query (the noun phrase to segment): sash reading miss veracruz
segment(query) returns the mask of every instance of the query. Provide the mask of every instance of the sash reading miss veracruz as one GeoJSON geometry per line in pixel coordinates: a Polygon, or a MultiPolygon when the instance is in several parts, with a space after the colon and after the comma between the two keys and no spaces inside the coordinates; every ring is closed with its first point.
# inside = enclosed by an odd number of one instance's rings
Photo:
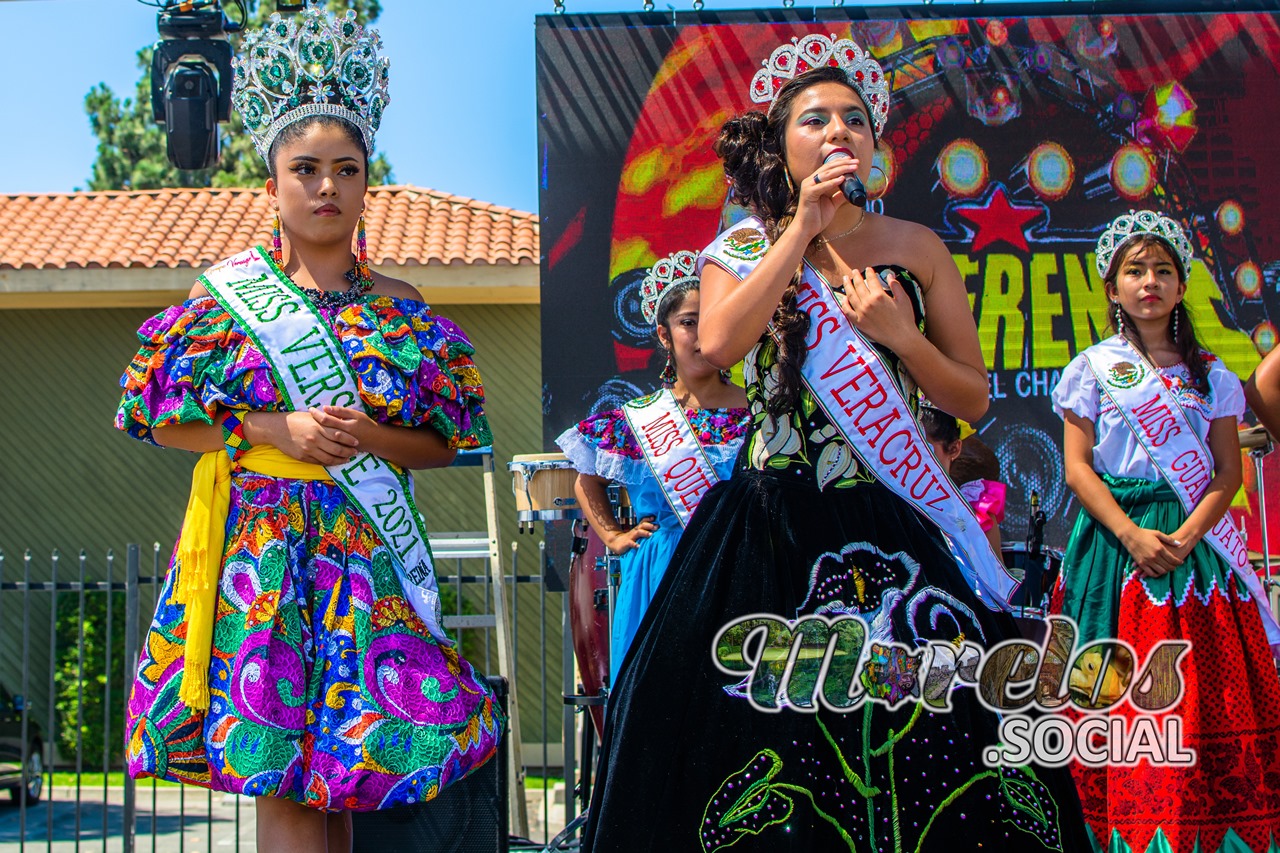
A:
{"type": "MultiPolygon", "coordinates": [[[[991,609],[1003,609],[1018,584],[991,548],[975,516],[934,455],[881,354],[846,320],[828,283],[806,261],[797,290],[798,307],[810,316],[802,378],[808,390],[849,446],[875,478],[935,524],[958,552],[962,571],[980,599],[991,609]]],[[[766,249],[762,222],[752,216],[721,236],[703,254],[741,280],[758,264],[766,249]]]]}
{"type": "Polygon", "coordinates": [[[661,487],[664,496],[683,527],[687,525],[702,496],[719,479],[707,458],[674,394],[667,388],[624,404],[622,410],[635,437],[644,454],[647,465],[661,487]]]}
{"type": "MultiPolygon", "coordinates": [[[[1113,336],[1085,350],[1084,355],[1100,387],[1115,406],[1165,480],[1173,487],[1188,514],[1195,509],[1214,476],[1214,461],[1211,453],[1187,419],[1182,408],[1155,368],[1124,338],[1113,336]]],[[[1280,646],[1280,628],[1271,611],[1266,595],[1248,558],[1247,550],[1229,512],[1203,537],[1225,560],[1246,587],[1259,609],[1268,642],[1275,652],[1280,646]]]]}
{"type": "MultiPolygon", "coordinates": [[[[208,270],[200,279],[212,296],[235,318],[266,358],[290,411],[326,406],[362,407],[355,378],[340,343],[314,306],[272,262],[261,246],[236,256],[208,270]]],[[[361,452],[351,461],[325,468],[389,549],[406,598],[437,642],[453,644],[441,627],[439,595],[423,520],[413,500],[411,478],[374,454],[361,452]]]]}

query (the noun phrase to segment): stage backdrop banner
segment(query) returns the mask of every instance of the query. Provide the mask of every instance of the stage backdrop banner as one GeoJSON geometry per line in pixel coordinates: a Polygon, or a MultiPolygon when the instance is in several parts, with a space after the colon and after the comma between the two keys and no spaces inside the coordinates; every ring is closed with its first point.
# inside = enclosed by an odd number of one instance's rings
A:
{"type": "MultiPolygon", "coordinates": [[[[1278,340],[1280,225],[1274,166],[1280,159],[1280,6],[1233,3],[1154,13],[1151,6],[1116,2],[1103,14],[1082,14],[1077,4],[927,6],[711,13],[540,16],[537,30],[545,442],[579,419],[654,389],[661,363],[652,329],[640,314],[639,286],[650,263],[679,249],[698,251],[744,213],[726,200],[726,181],[711,146],[723,122],[749,108],[748,81],[776,47],[812,33],[852,38],[879,59],[892,85],[891,109],[870,185],[874,210],[927,225],[948,245],[968,289],[989,374],[991,407],[975,428],[996,453],[1011,494],[1004,538],[1022,539],[1032,490],[1049,516],[1048,543],[1063,544],[1077,508],[1062,477],[1061,424],[1051,410],[1049,395],[1069,359],[1106,333],[1106,299],[1093,259],[1096,240],[1107,221],[1132,208],[1162,209],[1190,229],[1196,254],[1185,299],[1201,340],[1243,379],[1278,340]]],[[[1239,515],[1256,521],[1256,498],[1239,515]]],[[[1271,488],[1269,510],[1280,506],[1280,493],[1271,488]]],[[[1250,523],[1250,547],[1258,547],[1256,524],[1250,523]]]]}

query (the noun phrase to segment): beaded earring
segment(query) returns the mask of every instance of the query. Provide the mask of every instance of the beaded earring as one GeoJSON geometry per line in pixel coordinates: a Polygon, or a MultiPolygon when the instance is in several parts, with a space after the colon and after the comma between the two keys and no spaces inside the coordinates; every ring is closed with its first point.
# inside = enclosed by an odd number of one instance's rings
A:
{"type": "Polygon", "coordinates": [[[732,380],[732,371],[727,369],[719,371],[719,375],[722,383],[729,384],[732,380]]]}
{"type": "Polygon", "coordinates": [[[272,258],[276,265],[280,267],[283,263],[282,256],[282,243],[280,218],[277,210],[274,215],[273,220],[272,258]]]}
{"type": "Polygon", "coordinates": [[[660,380],[667,385],[673,385],[678,379],[673,352],[668,349],[666,353],[666,362],[660,374],[660,380]]]}
{"type": "Polygon", "coordinates": [[[369,268],[367,255],[366,226],[363,210],[358,220],[357,233],[357,253],[355,269],[357,282],[366,289],[372,286],[372,276],[369,268]]]}
{"type": "Polygon", "coordinates": [[[1123,310],[1118,302],[1112,304],[1115,306],[1116,322],[1116,326],[1119,336],[1126,337],[1123,310]]]}
{"type": "Polygon", "coordinates": [[[789,172],[786,168],[784,163],[784,175],[789,192],[792,196],[796,196],[796,189],[792,178],[789,172]]]}
{"type": "Polygon", "coordinates": [[[1172,313],[1172,339],[1175,343],[1178,341],[1179,327],[1179,310],[1182,306],[1182,303],[1177,303],[1172,313]]]}

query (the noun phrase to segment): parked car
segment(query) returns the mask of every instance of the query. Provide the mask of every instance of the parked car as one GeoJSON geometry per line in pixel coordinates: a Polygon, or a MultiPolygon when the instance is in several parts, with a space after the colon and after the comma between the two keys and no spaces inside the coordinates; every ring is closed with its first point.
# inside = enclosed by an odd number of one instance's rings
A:
{"type": "Polygon", "coordinates": [[[35,720],[28,714],[26,748],[23,748],[22,723],[23,697],[11,694],[4,686],[0,684],[0,789],[8,788],[13,799],[31,804],[38,802],[42,793],[44,765],[43,760],[43,733],[35,720]],[[23,778],[23,759],[24,753],[26,757],[27,775],[25,785],[23,778]]]}

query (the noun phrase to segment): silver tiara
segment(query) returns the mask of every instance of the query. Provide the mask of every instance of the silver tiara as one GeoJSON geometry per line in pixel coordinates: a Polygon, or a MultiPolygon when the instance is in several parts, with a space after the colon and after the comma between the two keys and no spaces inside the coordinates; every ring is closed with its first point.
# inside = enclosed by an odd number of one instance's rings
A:
{"type": "Polygon", "coordinates": [[[791,79],[810,70],[825,66],[837,67],[844,71],[851,85],[858,91],[868,108],[876,136],[880,136],[888,116],[890,96],[888,82],[879,63],[852,40],[814,34],[798,39],[793,37],[790,44],[785,44],[775,49],[761,69],[757,70],[751,82],[750,97],[755,104],[772,103],[780,89],[791,79]]]}
{"type": "Polygon", "coordinates": [[[1172,219],[1158,212],[1149,210],[1131,211],[1127,214],[1123,214],[1114,219],[1099,238],[1096,250],[1096,264],[1099,275],[1105,279],[1110,269],[1113,260],[1124,246],[1135,237],[1151,235],[1161,239],[1171,249],[1179,263],[1183,277],[1188,276],[1193,256],[1191,242],[1182,226],[1172,219]]]}
{"type": "Polygon", "coordinates": [[[696,269],[697,253],[685,250],[680,250],[658,261],[651,267],[641,284],[640,291],[642,313],[646,321],[656,325],[660,305],[664,296],[672,286],[691,282],[697,284],[699,280],[696,269]]]}
{"type": "Polygon", "coordinates": [[[388,102],[389,60],[379,55],[382,45],[379,34],[356,23],[353,9],[338,18],[315,6],[311,6],[287,20],[274,13],[265,27],[245,34],[240,55],[235,60],[233,103],[260,154],[266,161],[273,141],[286,126],[311,115],[329,115],[344,118],[360,130],[367,150],[372,151],[374,137],[388,102]]]}

